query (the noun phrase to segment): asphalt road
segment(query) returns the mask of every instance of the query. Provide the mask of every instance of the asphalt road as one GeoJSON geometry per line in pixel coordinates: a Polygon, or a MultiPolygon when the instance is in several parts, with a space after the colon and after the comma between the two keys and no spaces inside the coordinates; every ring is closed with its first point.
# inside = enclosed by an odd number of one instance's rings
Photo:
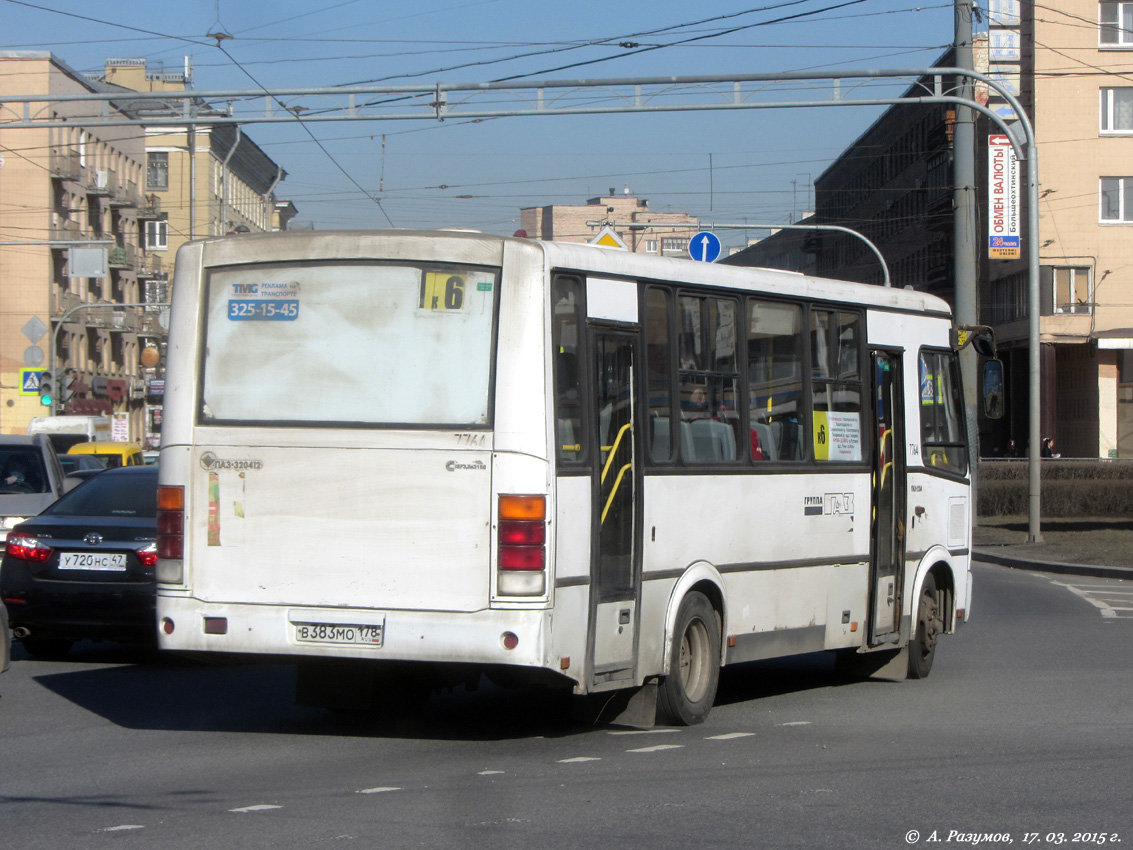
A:
{"type": "Polygon", "coordinates": [[[0,677],[0,842],[10,848],[408,848],[660,848],[895,847],[975,844],[997,846],[1133,846],[1133,610],[1133,589],[1128,582],[1060,578],[978,565],[973,620],[942,645],[928,680],[896,683],[841,680],[824,655],[726,669],[715,709],[704,726],[643,732],[577,724],[566,701],[547,694],[482,689],[433,697],[419,715],[382,728],[291,705],[292,672],[287,666],[209,665],[150,659],[106,645],[79,645],[70,661],[51,663],[26,660],[18,649],[11,671],[0,677]]]}

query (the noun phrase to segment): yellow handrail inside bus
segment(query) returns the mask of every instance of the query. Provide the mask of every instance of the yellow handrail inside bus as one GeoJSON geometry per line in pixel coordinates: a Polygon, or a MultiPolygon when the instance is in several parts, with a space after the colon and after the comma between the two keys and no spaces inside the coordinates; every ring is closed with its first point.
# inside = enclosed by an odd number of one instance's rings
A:
{"type": "Polygon", "coordinates": [[[632,468],[632,463],[627,463],[621,467],[612,487],[608,498],[603,509],[600,520],[600,525],[604,523],[608,512],[614,498],[620,486],[622,479],[627,471],[632,468]]]}
{"type": "Polygon", "coordinates": [[[602,472],[600,482],[604,483],[608,472],[612,464],[618,448],[622,439],[626,432],[632,429],[632,423],[627,423],[620,428],[612,447],[602,447],[604,451],[608,448],[609,454],[605,465],[602,472]]]}

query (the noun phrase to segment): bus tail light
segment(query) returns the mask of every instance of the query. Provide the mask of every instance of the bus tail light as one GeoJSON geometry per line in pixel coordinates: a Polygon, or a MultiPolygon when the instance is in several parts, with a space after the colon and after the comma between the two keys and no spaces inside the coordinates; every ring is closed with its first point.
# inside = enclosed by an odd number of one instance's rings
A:
{"type": "Polygon", "coordinates": [[[500,495],[498,506],[498,579],[497,586],[499,594],[509,596],[537,596],[546,592],[546,497],[541,495],[500,495]]]}
{"type": "Polygon", "coordinates": [[[184,549],[184,488],[180,486],[163,485],[158,487],[157,508],[157,556],[159,560],[157,571],[157,580],[167,583],[181,583],[183,576],[181,561],[184,549]]]}

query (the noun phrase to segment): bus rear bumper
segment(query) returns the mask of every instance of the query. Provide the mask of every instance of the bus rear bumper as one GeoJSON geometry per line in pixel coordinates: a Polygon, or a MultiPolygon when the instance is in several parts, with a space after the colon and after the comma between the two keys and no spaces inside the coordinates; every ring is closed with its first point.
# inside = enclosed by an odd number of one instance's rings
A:
{"type": "Polygon", "coordinates": [[[419,662],[450,662],[559,669],[546,655],[551,618],[549,610],[512,609],[465,612],[354,609],[207,603],[188,597],[162,597],[158,599],[158,631],[161,650],[273,655],[300,658],[326,657],[419,662]]]}

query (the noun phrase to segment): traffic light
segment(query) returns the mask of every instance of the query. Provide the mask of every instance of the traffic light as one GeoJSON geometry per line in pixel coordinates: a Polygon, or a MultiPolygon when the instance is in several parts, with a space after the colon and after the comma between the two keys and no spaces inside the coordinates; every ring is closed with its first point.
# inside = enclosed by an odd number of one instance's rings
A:
{"type": "Polygon", "coordinates": [[[68,369],[59,375],[57,397],[60,404],[66,404],[74,394],[73,386],[75,379],[72,369],[68,369]]]}
{"type": "Polygon", "coordinates": [[[52,408],[55,400],[55,384],[53,374],[49,371],[43,371],[40,376],[39,387],[40,404],[47,407],[52,408]]]}

